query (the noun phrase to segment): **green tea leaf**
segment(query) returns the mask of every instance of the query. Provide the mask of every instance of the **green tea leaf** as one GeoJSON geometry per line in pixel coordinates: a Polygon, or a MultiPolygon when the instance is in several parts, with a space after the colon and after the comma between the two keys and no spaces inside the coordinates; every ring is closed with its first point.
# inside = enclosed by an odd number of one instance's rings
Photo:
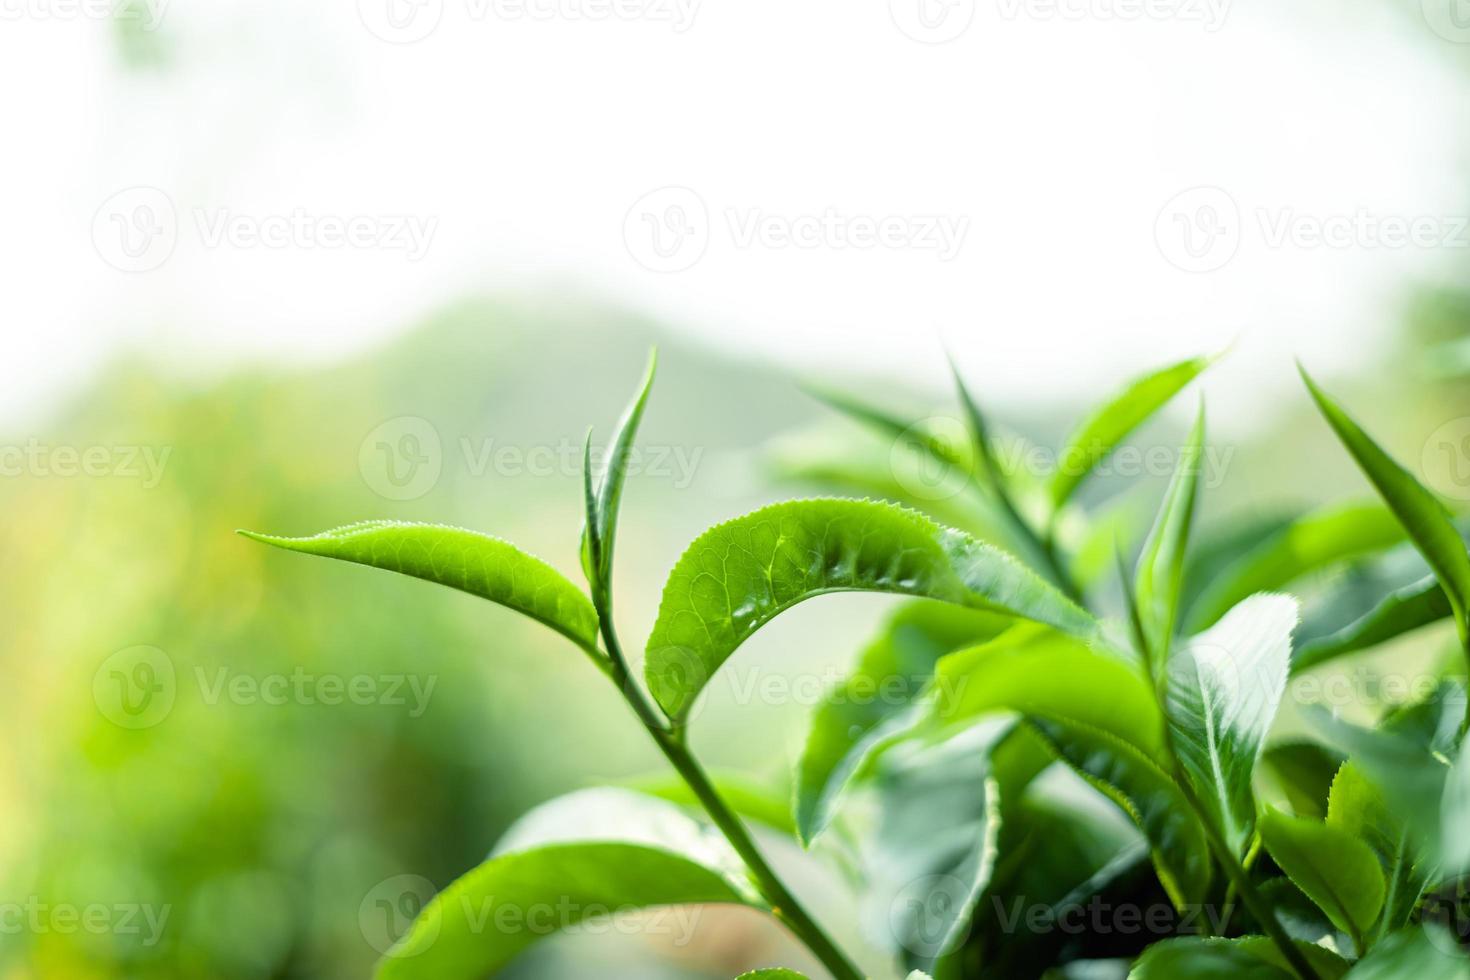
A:
{"type": "Polygon", "coordinates": [[[1180,908],[1201,902],[1207,893],[1211,872],[1206,834],[1173,779],[1152,759],[1109,732],[1083,725],[1032,717],[1031,722],[1060,759],[1108,797],[1135,822],[1149,842],[1159,880],[1174,903],[1180,908]]]}
{"type": "Polygon", "coordinates": [[[1197,632],[1211,625],[1235,605],[1252,594],[1281,589],[1309,572],[1390,547],[1404,540],[1404,530],[1392,513],[1377,503],[1333,507],[1306,514],[1276,531],[1235,561],[1219,571],[1191,605],[1186,618],[1188,632],[1197,632]]]}
{"type": "Polygon", "coordinates": [[[627,463],[656,372],[657,354],[655,349],[650,355],[645,374],[633,399],[627,407],[616,428],[598,488],[596,499],[596,534],[599,581],[606,586],[610,581],[611,564],[623,486],[626,478],[627,463]]]}
{"type": "Polygon", "coordinates": [[[760,904],[724,840],[671,805],[624,790],[599,789],[576,792],[535,809],[512,827],[490,859],[449,886],[426,905],[406,935],[381,959],[377,975],[384,980],[479,978],[499,971],[523,950],[552,931],[618,912],[681,904],[760,904]]]}
{"type": "Polygon", "coordinates": [[[1432,576],[1391,592],[1361,617],[1332,633],[1304,638],[1293,654],[1292,669],[1294,673],[1304,671],[1339,657],[1373,647],[1411,631],[1449,617],[1453,614],[1451,603],[1436,578],[1432,576]]]}
{"type": "Polygon", "coordinates": [[[975,720],[1001,711],[1080,723],[1103,730],[1139,749],[1161,764],[1164,759],[1162,719],[1153,695],[1137,670],[1111,656],[1104,656],[1074,638],[1037,625],[1019,624],[992,640],[942,657],[936,669],[932,702],[926,723],[942,730],[973,724],[975,720]]]}
{"type": "Polygon", "coordinates": [[[1000,825],[998,789],[988,755],[1007,736],[1008,724],[975,727],[939,745],[907,744],[883,759],[879,774],[867,788],[878,805],[874,829],[859,839],[859,872],[864,885],[859,904],[871,936],[909,967],[929,969],[962,939],[995,866],[1000,825]]]}
{"type": "Polygon", "coordinates": [[[1441,836],[1439,850],[1440,872],[1446,876],[1458,876],[1470,871],[1470,746],[1470,738],[1461,745],[1447,775],[1440,808],[1441,836]]]}
{"type": "MultiPolygon", "coordinates": [[[[1236,939],[1186,937],[1166,940],[1148,948],[1129,974],[1129,980],[1271,980],[1298,980],[1296,973],[1289,968],[1279,950],[1270,940],[1260,936],[1248,936],[1236,939]]],[[[1297,946],[1322,980],[1336,980],[1348,972],[1349,963],[1327,950],[1309,943],[1297,942],[1297,946]]]]}
{"type": "Polygon", "coordinates": [[[898,506],[867,501],[817,499],[776,504],[714,527],[696,539],[671,571],[648,643],[645,673],[652,696],[677,724],[682,724],[702,688],[742,642],[781,612],[806,599],[835,591],[889,592],[936,599],[972,608],[1034,619],[1081,636],[1095,635],[1097,621],[1036,575],[996,549],[898,506]]]}
{"type": "Polygon", "coordinates": [[[1374,938],[1380,937],[1406,924],[1428,881],[1430,870],[1425,849],[1407,822],[1398,817],[1389,806],[1382,792],[1355,763],[1348,762],[1341,767],[1332,783],[1326,819],[1328,824],[1367,844],[1378,859],[1385,881],[1384,907],[1374,930],[1374,938]]]}
{"type": "Polygon", "coordinates": [[[921,600],[900,607],[885,624],[877,638],[861,653],[856,670],[831,690],[814,711],[808,736],[797,768],[795,815],[803,842],[809,845],[831,820],[842,791],[869,750],[885,733],[885,724],[902,717],[927,687],[940,656],[1000,633],[1013,622],[1007,617],[921,600]]]}
{"type": "Polygon", "coordinates": [[[1135,598],[1145,644],[1145,654],[1154,668],[1167,658],[1177,617],[1185,559],[1197,494],[1199,468],[1204,441],[1204,411],[1202,406],[1160,507],[1156,522],[1143,547],[1136,569],[1135,598]]]}
{"type": "Polygon", "coordinates": [[[1122,391],[1098,409],[1077,428],[1058,455],[1058,467],[1049,487],[1049,494],[1054,508],[1060,509],[1097,466],[1132,432],[1160,409],[1212,362],[1213,358],[1195,358],[1175,364],[1134,380],[1122,391]]]}
{"type": "Polygon", "coordinates": [[[1268,807],[1259,824],[1260,836],[1272,858],[1300,889],[1324,911],[1335,926],[1350,935],[1359,949],[1364,948],[1364,939],[1379,916],[1385,897],[1384,877],[1377,857],[1369,845],[1339,826],[1287,815],[1268,807]]]}
{"type": "Polygon", "coordinates": [[[1302,370],[1302,377],[1323,415],[1405,529],[1440,581],[1452,608],[1463,645],[1470,636],[1470,625],[1466,618],[1470,597],[1470,555],[1442,503],[1412,475],[1390,457],[1344,412],[1302,370]]]}
{"type": "Polygon", "coordinates": [[[1470,980],[1470,958],[1450,952],[1456,948],[1456,939],[1449,932],[1427,923],[1422,926],[1407,928],[1388,936],[1357,964],[1348,974],[1350,980],[1431,980],[1470,980]]]}
{"type": "Polygon", "coordinates": [[[1297,621],[1297,603],[1283,595],[1257,595],[1239,604],[1212,628],[1193,637],[1173,655],[1168,663],[1165,698],[1170,734],[1185,776],[1226,842],[1238,856],[1242,853],[1252,834],[1255,810],[1251,779],[1269,727],[1285,691],[1292,633],[1297,621]]]}
{"type": "Polygon", "coordinates": [[[736,980],[808,980],[805,975],[785,968],[768,968],[748,972],[740,975],[736,980]]]}
{"type": "Polygon", "coordinates": [[[584,593],[548,564],[499,539],[456,527],[388,521],[370,521],[337,528],[311,537],[291,538],[241,531],[244,536],[283,549],[377,567],[465,591],[522,613],[557,631],[597,658],[598,615],[584,593]]]}
{"type": "Polygon", "coordinates": [[[1314,742],[1297,741],[1273,745],[1263,753],[1257,771],[1258,777],[1274,780],[1280,797],[1290,805],[1295,815],[1322,819],[1327,818],[1331,786],[1343,762],[1342,756],[1314,742]]]}

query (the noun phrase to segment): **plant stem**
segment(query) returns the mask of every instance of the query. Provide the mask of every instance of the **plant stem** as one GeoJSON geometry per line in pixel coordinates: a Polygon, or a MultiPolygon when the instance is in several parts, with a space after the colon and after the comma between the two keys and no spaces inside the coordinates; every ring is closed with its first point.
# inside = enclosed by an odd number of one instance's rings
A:
{"type": "Polygon", "coordinates": [[[835,980],[864,980],[864,976],[841,951],[784,885],[762,855],[744,824],[723,800],[684,740],[683,731],[672,728],[638,683],[633,679],[604,602],[605,594],[593,595],[600,619],[600,627],[611,665],[610,676],[666,758],[687,784],[706,813],[745,864],[777,919],[785,925],[829,971],[835,980]]]}
{"type": "Polygon", "coordinates": [[[1044,535],[1037,532],[1019,511],[1004,483],[1004,477],[1001,473],[992,471],[989,475],[989,482],[995,501],[1014,530],[1031,546],[1044,563],[1054,582],[1071,599],[1080,605],[1084,603],[1081,590],[1063,566],[1057,553],[1054,541],[1050,533],[1044,535]]]}

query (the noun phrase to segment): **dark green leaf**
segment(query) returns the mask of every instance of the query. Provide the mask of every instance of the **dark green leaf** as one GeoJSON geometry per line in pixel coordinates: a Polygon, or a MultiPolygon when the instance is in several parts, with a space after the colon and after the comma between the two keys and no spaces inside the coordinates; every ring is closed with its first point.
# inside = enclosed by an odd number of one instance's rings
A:
{"type": "Polygon", "coordinates": [[[1183,769],[1202,805],[1233,852],[1241,855],[1252,834],[1255,810],[1251,779],[1268,730],[1283,695],[1287,678],[1292,631],[1297,621],[1296,601],[1281,595],[1257,595],[1239,604],[1212,628],[1190,639],[1169,660],[1166,685],[1166,712],[1173,744],[1183,769]]]}
{"type": "Polygon", "coordinates": [[[1206,834],[1172,778],[1148,756],[1110,733],[1083,725],[1032,717],[1031,722],[1060,759],[1120,807],[1136,823],[1149,842],[1160,881],[1173,902],[1180,908],[1201,902],[1206,895],[1211,873],[1206,834]]]}
{"type": "Polygon", "coordinates": [[[1441,502],[1406,470],[1390,457],[1303,372],[1302,377],[1324,416],[1405,529],[1440,581],[1453,610],[1463,644],[1470,632],[1466,617],[1470,596],[1470,555],[1441,502]]]}
{"type": "Polygon", "coordinates": [[[1339,826],[1292,816],[1267,808],[1259,826],[1261,837],[1272,858],[1300,889],[1320,907],[1336,927],[1346,932],[1360,950],[1383,906],[1385,891],[1384,877],[1377,857],[1369,845],[1339,826]]]}
{"type": "MultiPolygon", "coordinates": [[[[1287,965],[1278,948],[1269,940],[1260,936],[1248,936],[1237,939],[1207,938],[1176,938],[1154,944],[1145,952],[1129,975],[1130,980],[1299,980],[1287,965]]],[[[1348,963],[1324,948],[1299,941],[1297,945],[1322,980],[1336,980],[1347,973],[1348,963]]]]}
{"type": "Polygon", "coordinates": [[[1470,980],[1470,959],[1451,951],[1456,948],[1456,940],[1451,934],[1438,927],[1427,925],[1402,930],[1387,937],[1348,973],[1350,980],[1461,980],[1470,980]]]}
{"type": "Polygon", "coordinates": [[[1258,776],[1273,781],[1279,797],[1289,804],[1296,815],[1318,819],[1326,818],[1328,811],[1329,791],[1343,761],[1341,755],[1313,742],[1298,741],[1273,745],[1264,752],[1257,770],[1258,776]]]}
{"type": "Polygon", "coordinates": [[[883,737],[885,723],[901,717],[927,687],[940,656],[998,634],[1013,622],[1009,618],[923,600],[901,606],[860,656],[856,670],[831,690],[813,713],[811,725],[797,769],[795,816],[803,841],[810,844],[831,819],[842,790],[874,743],[883,737]]]}
{"type": "Polygon", "coordinates": [[[1049,493],[1054,508],[1060,508],[1087,478],[1096,466],[1112,452],[1122,440],[1161,408],[1211,363],[1212,358],[1194,358],[1170,366],[1134,380],[1122,391],[1098,409],[1077,428],[1059,454],[1057,471],[1050,484],[1049,493]]]}
{"type": "Polygon", "coordinates": [[[585,594],[549,565],[502,540],[461,528],[390,521],[371,521],[345,526],[306,538],[287,538],[242,531],[246,537],[284,549],[382,568],[467,592],[516,610],[556,630],[597,657],[598,615],[585,594]]]}
{"type": "Polygon", "coordinates": [[[889,592],[936,599],[972,608],[1030,618],[1085,637],[1096,634],[1097,622],[1046,582],[998,550],[904,508],[868,501],[817,499],[776,504],[712,528],[696,539],[672,570],[648,644],[645,672],[652,695],[676,723],[682,723],[702,688],[742,642],[779,613],[808,598],[836,591],[889,592]]]}
{"type": "Polygon", "coordinates": [[[1202,406],[1159,510],[1156,522],[1144,545],[1137,565],[1134,594],[1145,643],[1145,652],[1154,668],[1163,663],[1168,654],[1177,617],[1185,559],[1196,500],[1200,463],[1204,440],[1204,411],[1202,406]]]}
{"type": "Polygon", "coordinates": [[[424,908],[409,931],[381,960],[377,976],[385,980],[478,978],[500,971],[520,952],[549,933],[616,912],[684,904],[759,904],[724,840],[671,805],[624,790],[598,789],[570,794],[533,811],[508,832],[494,856],[441,892],[424,908]]]}
{"type": "Polygon", "coordinates": [[[1377,552],[1403,541],[1404,530],[1389,511],[1377,503],[1334,507],[1302,516],[1281,529],[1216,574],[1189,609],[1186,628],[1193,633],[1212,625],[1227,611],[1251,594],[1283,588],[1307,573],[1363,555],[1377,552]]]}

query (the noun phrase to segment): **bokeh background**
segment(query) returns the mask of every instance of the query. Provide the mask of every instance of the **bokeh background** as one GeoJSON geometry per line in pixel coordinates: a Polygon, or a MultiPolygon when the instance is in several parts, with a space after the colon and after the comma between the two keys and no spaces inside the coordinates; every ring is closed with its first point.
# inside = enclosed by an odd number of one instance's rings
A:
{"type": "MultiPolygon", "coordinates": [[[[231,533],[241,527],[299,534],[373,516],[443,521],[496,532],[573,573],[580,513],[579,450],[587,425],[605,438],[655,343],[663,364],[641,438],[650,453],[628,487],[618,568],[621,630],[643,637],[664,575],[689,539],[710,523],[816,485],[786,480],[780,464],[844,445],[852,430],[802,390],[810,381],[849,389],[914,416],[951,412],[943,350],[948,346],[997,419],[1051,445],[1089,403],[1151,365],[1229,348],[1203,384],[1223,469],[1204,499],[1205,526],[1367,493],[1296,387],[1293,356],[1311,365],[1395,453],[1453,501],[1470,500],[1467,173],[1470,16],[1457,2],[1165,2],[1143,16],[1100,2],[633,2],[614,11],[585,2],[124,0],[93,6],[21,0],[0,6],[0,332],[0,505],[0,664],[0,977],[362,977],[381,949],[383,886],[409,875],[440,887],[479,861],[518,813],[585,784],[658,778],[659,764],[625,709],[572,649],[504,610],[385,574],[268,553],[231,533]],[[366,704],[319,695],[363,677],[366,704]],[[272,683],[304,684],[311,696],[262,697],[272,683]],[[98,929],[66,918],[99,907],[98,929]]],[[[518,962],[517,976],[725,977],[772,960],[807,962],[758,917],[710,913],[688,944],[641,934],[555,939],[518,962]]],[[[751,699],[729,684],[712,689],[695,740],[710,764],[782,794],[813,690],[751,699]]],[[[798,609],[742,649],[743,678],[833,679],[891,603],[837,596],[798,609]]],[[[837,874],[773,839],[780,860],[846,940],[863,942],[837,874]]],[[[1092,488],[1126,533],[1141,534],[1165,475],[1092,488]]],[[[1176,446],[1191,400],[1185,398],[1136,442],[1176,446]]],[[[1389,651],[1407,663],[1433,656],[1447,637],[1434,628],[1389,651]]]]}

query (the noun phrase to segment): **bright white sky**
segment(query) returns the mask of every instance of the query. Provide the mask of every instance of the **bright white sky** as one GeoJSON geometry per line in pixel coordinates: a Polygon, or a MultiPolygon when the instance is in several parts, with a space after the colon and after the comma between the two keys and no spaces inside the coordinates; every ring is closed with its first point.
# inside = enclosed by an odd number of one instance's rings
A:
{"type": "Polygon", "coordinates": [[[1429,10],[1272,0],[1147,0],[1156,17],[1125,18],[1142,0],[617,0],[614,9],[642,16],[590,19],[586,0],[173,0],[159,21],[178,53],[170,74],[122,72],[106,24],[58,6],[75,0],[0,0],[0,127],[6,147],[0,158],[0,313],[9,355],[0,361],[0,420],[9,426],[43,412],[118,345],[144,347],[193,370],[249,358],[328,357],[375,341],[465,292],[569,287],[664,316],[678,327],[803,368],[832,359],[858,370],[940,383],[939,335],[993,399],[1080,401],[1161,360],[1237,344],[1212,384],[1224,427],[1243,424],[1290,383],[1294,353],[1326,375],[1369,363],[1389,340],[1410,284],[1461,267],[1470,247],[1463,163],[1469,35],[1429,10]],[[1437,247],[1397,246],[1359,218],[1408,222],[1437,247]],[[365,216],[363,247],[321,247],[335,219],[365,216]],[[118,251],[125,238],[173,221],[139,258],[118,251]],[[257,243],[300,214],[283,247],[257,243]],[[1346,236],[1335,246],[1305,238],[1322,229],[1346,236]]]}

